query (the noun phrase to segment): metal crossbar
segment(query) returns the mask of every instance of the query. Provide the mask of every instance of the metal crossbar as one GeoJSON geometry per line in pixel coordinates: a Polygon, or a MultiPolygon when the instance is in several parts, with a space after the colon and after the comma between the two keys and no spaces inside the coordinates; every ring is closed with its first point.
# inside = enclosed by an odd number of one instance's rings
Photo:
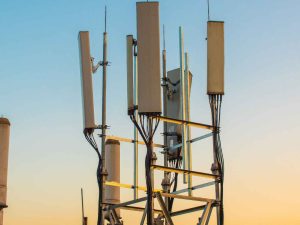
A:
{"type": "Polygon", "coordinates": [[[159,204],[161,208],[166,220],[168,225],[174,225],[174,224],[167,209],[165,204],[160,193],[156,193],[156,196],[159,204]]]}
{"type": "Polygon", "coordinates": [[[160,119],[160,121],[164,121],[164,122],[176,124],[185,125],[192,127],[194,127],[206,129],[213,131],[216,130],[217,127],[210,125],[199,123],[183,120],[180,120],[166,117],[160,116],[154,116],[152,117],[160,119]]]}
{"type": "MultiPolygon", "coordinates": [[[[140,212],[145,210],[145,208],[143,207],[132,206],[126,205],[128,206],[119,206],[116,208],[127,210],[133,211],[137,211],[140,212]]],[[[105,203],[103,204],[111,206],[118,205],[120,204],[107,203],[105,203]]],[[[156,213],[162,213],[162,210],[156,209],[152,210],[156,213]]],[[[108,211],[110,209],[104,209],[104,211],[108,211]]]]}
{"type": "Polygon", "coordinates": [[[211,203],[216,201],[213,199],[198,197],[189,196],[179,195],[167,193],[161,193],[162,196],[170,198],[174,198],[187,200],[198,201],[205,202],[209,202],[211,203]]]}
{"type": "MultiPolygon", "coordinates": [[[[134,143],[136,142],[141,145],[145,145],[145,142],[141,141],[136,141],[132,139],[126,138],[115,136],[111,136],[107,135],[106,138],[107,139],[111,139],[121,141],[121,142],[134,143]]],[[[160,144],[155,144],[154,142],[153,147],[162,148],[166,147],[165,146],[160,144]]]]}
{"type": "Polygon", "coordinates": [[[204,210],[199,222],[200,225],[208,225],[210,214],[211,216],[212,207],[212,203],[210,202],[208,202],[204,209],[204,210]]]}
{"type": "Polygon", "coordinates": [[[216,175],[207,173],[193,171],[181,169],[171,168],[172,167],[167,167],[156,165],[152,165],[152,169],[154,169],[168,172],[172,172],[182,174],[190,174],[190,175],[202,177],[207,178],[217,179],[220,176],[216,175]]]}
{"type": "MultiPolygon", "coordinates": [[[[106,185],[108,186],[121,187],[129,189],[133,189],[136,188],[132,185],[128,184],[123,184],[116,182],[110,181],[106,181],[105,184],[106,185]]],[[[202,184],[191,187],[190,189],[195,190],[206,187],[214,185],[218,182],[215,181],[211,181],[213,182],[209,182],[202,184]]],[[[185,188],[174,192],[171,192],[171,194],[179,194],[183,193],[188,192],[189,188],[185,188]]],[[[147,189],[146,187],[142,186],[138,186],[137,189],[139,190],[146,191],[147,189]]],[[[163,190],[161,189],[154,189],[154,192],[163,192],[163,190]]]]}
{"type": "Polygon", "coordinates": [[[216,181],[213,181],[209,182],[202,184],[194,186],[190,188],[187,188],[176,191],[171,193],[172,194],[178,194],[188,192],[189,189],[194,190],[195,190],[206,187],[212,186],[216,184],[216,181]]]}
{"type": "Polygon", "coordinates": [[[187,213],[195,212],[201,210],[202,210],[207,206],[205,205],[200,205],[202,206],[198,206],[191,208],[178,211],[177,211],[170,213],[170,216],[173,217],[183,215],[187,213]]]}
{"type": "MultiPolygon", "coordinates": [[[[122,184],[117,182],[111,181],[106,181],[105,184],[106,185],[108,186],[121,187],[129,189],[136,189],[144,191],[147,191],[147,188],[145,186],[141,186],[135,187],[134,185],[126,184],[122,184]]],[[[164,190],[160,189],[155,189],[152,191],[157,192],[161,192],[164,190]]]]}
{"type": "Polygon", "coordinates": [[[147,197],[142,197],[144,198],[140,198],[133,200],[121,203],[113,205],[111,205],[107,207],[109,211],[110,210],[113,209],[120,208],[134,204],[148,200],[147,199],[147,197]]]}
{"type": "MultiPolygon", "coordinates": [[[[202,140],[206,138],[210,137],[214,134],[212,133],[208,133],[210,134],[206,134],[202,136],[186,141],[186,143],[193,143],[197,141],[202,140]]],[[[179,148],[182,147],[182,143],[169,147],[165,148],[166,152],[168,150],[174,150],[179,148]]]]}

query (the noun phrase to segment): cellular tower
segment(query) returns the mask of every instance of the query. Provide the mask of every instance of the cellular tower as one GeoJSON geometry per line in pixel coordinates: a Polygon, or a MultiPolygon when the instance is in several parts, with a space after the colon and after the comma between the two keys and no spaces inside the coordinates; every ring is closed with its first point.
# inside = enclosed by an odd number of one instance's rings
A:
{"type": "MultiPolygon", "coordinates": [[[[158,225],[162,224],[173,225],[174,217],[196,212],[198,216],[194,217],[194,224],[201,225],[211,224],[211,214],[215,210],[216,224],[224,225],[223,189],[224,175],[224,163],[220,135],[221,104],[224,93],[224,21],[207,20],[207,92],[211,115],[211,125],[190,120],[191,104],[190,100],[193,76],[189,63],[189,54],[185,50],[183,28],[179,26],[179,65],[167,72],[167,51],[165,45],[165,30],[163,25],[163,47],[161,51],[161,27],[159,15],[159,1],[136,2],[136,24],[137,36],[130,34],[125,37],[126,51],[123,56],[127,63],[127,71],[123,71],[125,77],[127,72],[127,114],[133,124],[134,137],[119,137],[107,134],[106,113],[107,92],[106,87],[108,33],[105,28],[103,35],[103,60],[95,65],[90,54],[89,31],[80,31],[79,36],[84,124],[84,135],[96,152],[99,161],[97,169],[97,180],[99,188],[98,225],[108,224],[119,225],[127,222],[122,220],[121,211],[126,210],[141,211],[140,219],[136,224],[158,225]],[[192,155],[192,144],[207,138],[212,138],[212,155],[210,173],[193,170],[192,161],[197,162],[201,152],[192,155]],[[92,76],[100,65],[103,69],[102,106],[102,125],[96,125],[94,117],[93,83],[92,76]],[[120,172],[122,161],[120,154],[123,142],[132,143],[132,149],[134,153],[132,175],[134,184],[120,183],[120,172]],[[120,193],[120,188],[128,188],[133,190],[133,200],[123,202],[120,193]],[[197,206],[175,210],[176,202],[183,201],[194,201],[197,206]],[[155,143],[154,140],[159,126],[163,126],[163,143],[155,143]],[[199,194],[195,191],[209,188],[213,189],[214,197],[199,194]],[[191,128],[201,129],[206,133],[198,137],[192,138],[191,128]],[[145,186],[140,185],[139,170],[142,166],[145,170],[144,179],[145,186]],[[97,142],[93,135],[99,128],[101,141],[101,149],[97,147],[97,142]],[[138,156],[141,151],[145,151],[145,161],[139,162],[138,156]],[[178,189],[181,177],[184,189],[178,189]],[[157,175],[159,171],[163,171],[163,178],[157,175]],[[200,177],[204,182],[197,183],[200,177]],[[145,202],[143,207],[136,205],[145,202]]],[[[87,218],[83,216],[83,224],[87,225],[87,218]]]]}

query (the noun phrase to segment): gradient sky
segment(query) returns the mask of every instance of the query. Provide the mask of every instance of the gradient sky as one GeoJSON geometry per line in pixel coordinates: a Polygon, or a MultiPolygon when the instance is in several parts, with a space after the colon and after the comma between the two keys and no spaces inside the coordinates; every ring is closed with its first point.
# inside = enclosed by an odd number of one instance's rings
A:
{"type": "MultiPolygon", "coordinates": [[[[9,166],[9,183],[8,200],[9,208],[5,210],[5,225],[50,225],[57,224],[70,225],[81,224],[80,188],[84,187],[87,214],[90,224],[95,224],[97,189],[95,174],[97,160],[96,155],[85,140],[82,131],[82,118],[79,61],[77,34],[81,30],[90,30],[92,55],[99,61],[102,53],[102,41],[104,5],[108,8],[109,59],[112,63],[108,70],[108,123],[111,127],[109,134],[127,137],[132,136],[132,124],[126,114],[126,67],[125,38],[127,34],[135,34],[135,0],[79,1],[54,0],[50,1],[26,0],[2,0],[0,5],[0,114],[9,118],[12,124],[9,166]]],[[[222,141],[226,167],[225,184],[225,221],[227,225],[300,225],[300,168],[299,163],[300,97],[299,93],[300,79],[300,12],[300,0],[226,0],[211,0],[211,19],[225,21],[226,61],[226,87],[222,110],[222,141]]],[[[179,66],[178,45],[178,26],[183,25],[185,40],[185,49],[190,55],[190,68],[194,76],[191,97],[191,117],[193,121],[211,123],[206,87],[206,45],[205,36],[207,16],[206,0],[162,0],[160,6],[161,26],[166,25],[167,67],[169,71],[179,66]]],[[[211,161],[211,146],[210,139],[193,145],[193,168],[209,171],[211,161]]],[[[131,184],[133,151],[129,144],[121,144],[122,182],[131,184]]],[[[101,120],[101,70],[94,77],[95,102],[97,121],[101,120]]],[[[141,215],[124,211],[122,215],[127,224],[135,224],[141,215]]],[[[176,222],[195,224],[199,215],[193,213],[193,217],[176,218],[176,222]]],[[[122,191],[122,201],[132,198],[132,191],[122,191]]],[[[203,131],[193,130],[193,137],[197,137],[203,131]]],[[[141,149],[140,161],[142,164],[145,150],[141,149]]],[[[198,195],[211,195],[211,191],[204,191],[198,195]]],[[[157,143],[162,141],[158,134],[157,143]]]]}

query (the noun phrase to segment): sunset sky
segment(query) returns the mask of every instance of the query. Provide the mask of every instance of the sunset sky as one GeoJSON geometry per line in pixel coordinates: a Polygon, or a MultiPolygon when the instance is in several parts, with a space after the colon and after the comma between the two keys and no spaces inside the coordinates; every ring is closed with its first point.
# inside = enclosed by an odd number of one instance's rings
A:
{"type": "MultiPolygon", "coordinates": [[[[96,170],[97,162],[96,154],[86,141],[82,132],[83,128],[78,41],[78,31],[90,30],[91,51],[97,62],[102,56],[102,34],[104,30],[104,5],[108,10],[109,60],[112,64],[108,69],[107,103],[109,134],[131,138],[133,134],[133,125],[127,115],[126,78],[126,34],[136,35],[136,22],[135,1],[131,0],[54,0],[50,1],[32,0],[2,0],[0,4],[0,114],[11,120],[11,132],[8,182],[8,209],[5,209],[4,225],[81,225],[80,187],[84,189],[86,214],[89,218],[89,224],[96,224],[97,198],[96,170]]],[[[225,162],[225,225],[300,225],[300,168],[299,164],[300,156],[300,94],[300,0],[211,0],[211,20],[225,20],[225,94],[222,107],[221,136],[225,162]]],[[[184,27],[185,50],[190,54],[190,70],[194,74],[191,95],[191,121],[210,124],[210,112],[206,90],[206,33],[207,11],[206,0],[160,0],[160,14],[161,32],[164,23],[166,28],[167,70],[172,70],[179,66],[178,26],[184,27]]],[[[209,172],[212,160],[211,139],[193,144],[193,169],[209,172]]],[[[121,183],[133,183],[133,149],[131,145],[121,143],[121,183]]],[[[102,73],[101,68],[94,76],[95,107],[97,124],[101,122],[101,109],[102,73]]],[[[121,211],[125,224],[138,224],[142,214],[121,211]]],[[[200,213],[176,218],[176,224],[195,224],[200,213]]],[[[143,164],[145,149],[140,148],[140,180],[143,185],[143,164]]],[[[122,202],[130,199],[134,196],[131,190],[122,190],[122,202]]],[[[194,193],[200,196],[213,196],[210,189],[194,193]]],[[[154,140],[162,144],[161,125],[154,140]]],[[[192,136],[196,137],[206,132],[192,128],[192,136]]],[[[188,201],[181,201],[174,207],[193,206],[188,201]]],[[[157,179],[156,187],[160,187],[161,180],[157,179]]],[[[157,171],[156,176],[161,177],[162,173],[157,171]]],[[[213,213],[212,224],[216,220],[213,213]]],[[[161,163],[161,154],[157,151],[161,163]]],[[[180,188],[184,187],[180,179],[180,188]]]]}

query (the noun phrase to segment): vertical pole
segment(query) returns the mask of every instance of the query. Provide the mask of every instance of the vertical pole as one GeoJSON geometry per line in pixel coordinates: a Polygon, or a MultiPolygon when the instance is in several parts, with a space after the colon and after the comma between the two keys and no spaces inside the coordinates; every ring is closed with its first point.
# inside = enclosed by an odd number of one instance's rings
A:
{"type": "MultiPolygon", "coordinates": [[[[183,31],[181,25],[179,28],[179,39],[180,67],[180,94],[181,114],[181,118],[182,120],[186,120],[186,113],[185,107],[186,103],[185,94],[185,87],[184,60],[184,50],[183,35],[183,31]]],[[[184,125],[186,124],[182,125],[182,151],[183,165],[183,169],[186,169],[187,165],[186,158],[186,125],[184,125]]],[[[183,178],[185,185],[187,182],[187,177],[184,173],[183,177],[184,179],[183,178]]]]}
{"type": "MultiPolygon", "coordinates": [[[[165,38],[165,28],[163,25],[163,46],[164,48],[162,52],[162,58],[163,64],[162,62],[163,68],[163,112],[165,117],[167,117],[168,116],[167,111],[167,89],[166,85],[167,85],[166,79],[167,79],[166,60],[165,38]]],[[[164,146],[167,146],[167,123],[165,122],[163,123],[164,135],[164,146]]],[[[167,167],[168,167],[168,154],[169,153],[165,152],[164,157],[164,166],[167,167]]],[[[169,211],[169,198],[167,197],[165,197],[165,204],[168,211],[169,211]]],[[[167,181],[168,179],[169,173],[165,171],[164,174],[164,180],[167,181]]],[[[168,188],[169,190],[169,187],[168,188]]]]}
{"type": "Polygon", "coordinates": [[[88,217],[84,217],[84,225],[88,225],[88,217]]]}
{"type": "MultiPolygon", "coordinates": [[[[167,76],[166,69],[166,51],[165,48],[162,52],[163,64],[163,108],[164,116],[167,117],[167,86],[166,88],[167,83],[166,80],[167,76]]],[[[164,146],[167,146],[167,123],[165,122],[163,123],[164,133],[164,146]]],[[[164,166],[167,166],[167,154],[164,154],[164,166]]],[[[166,177],[166,173],[165,171],[165,175],[166,177]]]]}
{"type": "MultiPolygon", "coordinates": [[[[186,90],[185,95],[186,102],[185,106],[186,114],[186,120],[190,121],[190,87],[191,89],[189,70],[189,62],[188,53],[185,53],[185,86],[186,90]]],[[[188,170],[192,170],[192,162],[191,143],[189,142],[187,142],[186,150],[187,160],[187,168],[188,170]]],[[[188,193],[190,197],[192,194],[192,189],[191,191],[192,185],[192,177],[189,173],[188,178],[188,189],[189,187],[188,193]]],[[[187,139],[185,140],[189,141],[191,138],[191,128],[188,126],[186,126],[186,135],[187,139]]]]}
{"type": "Polygon", "coordinates": [[[144,223],[147,213],[147,203],[146,203],[144,211],[142,217],[140,224],[140,225],[144,225],[144,223]]]}
{"type": "MultiPolygon", "coordinates": [[[[146,176],[147,196],[147,225],[154,225],[154,218],[153,207],[154,209],[153,193],[154,181],[153,170],[151,167],[151,166],[153,162],[153,137],[150,137],[147,144],[147,152],[145,161],[146,169],[145,167],[146,176]]],[[[148,122],[149,129],[149,134],[153,133],[152,132],[152,117],[148,122]],[[151,121],[150,124],[149,121],[150,121],[151,121]]]]}
{"type": "MultiPolygon", "coordinates": [[[[98,220],[98,225],[104,225],[104,215],[103,210],[104,206],[103,204],[104,200],[105,186],[104,184],[105,180],[104,180],[106,172],[105,167],[106,169],[105,162],[105,150],[106,130],[106,83],[107,63],[107,42],[108,42],[107,38],[106,25],[105,26],[105,31],[103,34],[103,79],[102,86],[103,84],[102,95],[102,135],[101,150],[102,162],[102,166],[101,177],[102,175],[101,184],[101,203],[100,224],[98,220]]],[[[106,23],[106,7],[105,9],[105,25],[106,23]]]]}
{"type": "MultiPolygon", "coordinates": [[[[138,130],[136,126],[134,126],[134,188],[134,199],[137,199],[138,197],[138,130]]],[[[138,64],[137,57],[138,56],[134,55],[134,105],[137,106],[138,104],[138,79],[137,68],[138,64]]],[[[136,118],[139,116],[137,110],[134,111],[136,118]]]]}
{"type": "Polygon", "coordinates": [[[83,190],[81,187],[81,196],[82,210],[82,224],[85,225],[85,224],[84,217],[85,219],[84,212],[84,205],[83,194],[83,190]]]}
{"type": "MultiPolygon", "coordinates": [[[[213,138],[214,157],[214,166],[216,167],[218,164],[217,157],[216,159],[217,143],[217,135],[216,131],[214,131],[213,138]]],[[[215,186],[216,198],[218,200],[220,200],[220,193],[219,182],[216,182],[215,186]]],[[[218,206],[216,207],[217,223],[219,225],[221,225],[220,212],[220,206],[218,206]]],[[[219,174],[218,169],[217,171],[213,171],[214,174],[219,174]]],[[[214,113],[215,115],[215,112],[214,113]]]]}

